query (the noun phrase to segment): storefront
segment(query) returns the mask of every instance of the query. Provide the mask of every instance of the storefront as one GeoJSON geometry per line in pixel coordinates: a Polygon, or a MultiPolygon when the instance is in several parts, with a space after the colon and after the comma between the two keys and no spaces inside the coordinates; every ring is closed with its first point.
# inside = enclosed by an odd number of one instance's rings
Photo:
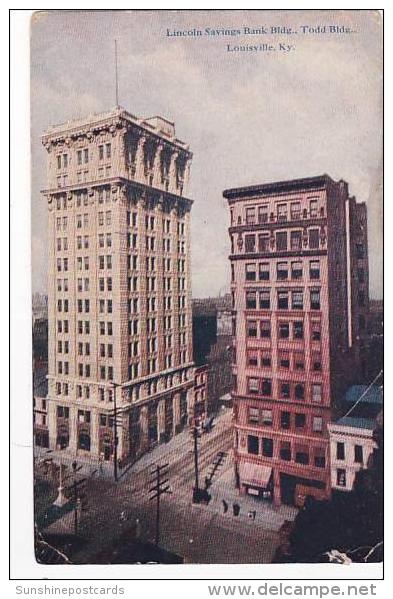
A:
{"type": "Polygon", "coordinates": [[[241,492],[258,497],[265,500],[271,501],[273,497],[273,474],[272,467],[252,462],[240,462],[238,469],[240,481],[240,488],[241,492]]]}

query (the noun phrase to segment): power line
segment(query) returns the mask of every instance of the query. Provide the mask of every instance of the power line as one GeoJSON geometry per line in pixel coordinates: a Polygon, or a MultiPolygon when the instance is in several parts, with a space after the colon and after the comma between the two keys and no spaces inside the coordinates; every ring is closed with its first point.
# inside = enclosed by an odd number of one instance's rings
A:
{"type": "Polygon", "coordinates": [[[368,392],[378,379],[383,373],[383,370],[381,370],[374,379],[369,385],[366,389],[361,395],[355,403],[348,411],[348,412],[341,417],[347,417],[355,408],[362,399],[368,392]]]}

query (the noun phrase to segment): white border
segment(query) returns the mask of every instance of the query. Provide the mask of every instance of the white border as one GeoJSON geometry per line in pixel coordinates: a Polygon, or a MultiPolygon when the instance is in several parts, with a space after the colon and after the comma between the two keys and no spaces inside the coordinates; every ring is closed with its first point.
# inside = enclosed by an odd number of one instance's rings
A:
{"type": "MultiPolygon", "coordinates": [[[[13,579],[76,578],[83,580],[107,578],[120,580],[124,577],[172,578],[177,576],[183,579],[192,578],[259,579],[284,578],[301,579],[326,579],[329,584],[335,579],[348,578],[359,579],[370,578],[375,580],[381,577],[381,564],[354,564],[350,566],[340,566],[324,564],[306,565],[200,565],[165,566],[44,566],[36,564],[33,558],[32,541],[32,506],[31,411],[31,403],[27,402],[31,394],[31,382],[30,253],[30,191],[29,52],[29,22],[31,10],[11,13],[11,98],[12,148],[11,158],[12,204],[11,208],[12,304],[11,322],[12,334],[11,357],[11,376],[12,390],[11,403],[12,425],[11,435],[12,441],[11,452],[12,464],[11,487],[11,575],[13,579]]],[[[363,2],[345,2],[345,9],[373,8],[363,2]]],[[[321,9],[326,8],[310,2],[303,2],[301,8],[321,9]]],[[[189,2],[186,8],[204,8],[203,5],[189,2]]],[[[289,2],[280,3],[280,8],[293,8],[289,2]]],[[[142,2],[133,2],[132,8],[143,8],[142,2]]],[[[149,8],[159,8],[159,2],[150,2],[149,8]]],[[[51,9],[62,8],[57,2],[52,2],[51,9]]],[[[171,6],[171,8],[185,8],[182,2],[171,6]]],[[[228,3],[224,8],[236,8],[228,3]]],[[[258,3],[257,8],[268,8],[258,3]]],[[[89,9],[94,7],[85,4],[84,8],[89,9]]],[[[3,20],[6,24],[4,9],[3,20]]],[[[115,8],[127,8],[119,5],[115,8]]],[[[389,35],[385,35],[386,43],[389,35]]]]}

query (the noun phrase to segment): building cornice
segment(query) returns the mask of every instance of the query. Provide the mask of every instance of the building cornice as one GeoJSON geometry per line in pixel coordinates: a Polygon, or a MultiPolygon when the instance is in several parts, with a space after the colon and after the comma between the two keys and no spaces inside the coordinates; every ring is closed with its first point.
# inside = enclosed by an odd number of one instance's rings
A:
{"type": "MultiPolygon", "coordinates": [[[[112,111],[105,112],[100,114],[92,115],[82,119],[67,122],[50,128],[41,138],[42,143],[49,151],[53,145],[64,144],[71,147],[77,141],[81,138],[86,137],[92,140],[102,132],[108,132],[114,136],[121,131],[125,133],[134,129],[142,136],[155,139],[162,144],[172,146],[174,150],[183,153],[188,160],[191,160],[193,155],[187,144],[175,137],[172,137],[164,132],[157,130],[155,126],[147,120],[139,118],[132,114],[121,108],[117,108],[112,111]]],[[[168,122],[167,119],[162,119],[168,122]]]]}
{"type": "Polygon", "coordinates": [[[311,250],[302,249],[301,251],[292,251],[266,252],[262,252],[237,254],[233,254],[229,255],[229,259],[234,261],[241,260],[269,259],[272,258],[286,258],[309,257],[326,256],[328,252],[327,249],[311,250]]]}
{"type": "Polygon", "coordinates": [[[326,174],[319,176],[283,181],[229,189],[223,191],[223,195],[230,203],[249,198],[250,199],[257,197],[266,197],[274,195],[281,195],[286,193],[306,191],[320,191],[336,182],[326,174]]]}
{"type": "Polygon", "coordinates": [[[49,188],[41,190],[41,194],[46,197],[56,198],[79,191],[94,192],[95,189],[111,186],[116,192],[116,189],[125,192],[135,190],[139,191],[139,198],[133,194],[133,200],[143,199],[147,197],[153,197],[155,200],[166,199],[176,204],[183,205],[190,210],[194,200],[190,199],[162,189],[150,186],[140,182],[121,177],[112,177],[83,183],[77,183],[69,186],[49,188]]]}

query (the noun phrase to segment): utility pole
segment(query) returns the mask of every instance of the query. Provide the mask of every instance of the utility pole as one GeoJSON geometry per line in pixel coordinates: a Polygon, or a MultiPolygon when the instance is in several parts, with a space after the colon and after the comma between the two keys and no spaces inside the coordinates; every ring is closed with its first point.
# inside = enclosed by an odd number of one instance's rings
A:
{"type": "Polygon", "coordinates": [[[77,535],[78,531],[78,509],[81,503],[80,498],[78,492],[79,488],[86,482],[86,478],[77,481],[76,476],[77,471],[83,467],[81,465],[78,469],[76,460],[74,460],[72,464],[73,476],[73,481],[72,485],[74,505],[74,534],[77,535]]]}
{"type": "Polygon", "coordinates": [[[170,480],[167,478],[168,472],[168,463],[162,465],[157,465],[155,469],[151,474],[152,478],[150,482],[153,486],[149,489],[149,493],[153,494],[149,497],[149,501],[156,499],[156,521],[155,544],[157,546],[159,545],[160,533],[160,498],[162,494],[167,493],[171,493],[170,486],[165,484],[170,480]]]}
{"type": "Polygon", "coordinates": [[[194,442],[194,461],[195,481],[195,485],[193,491],[193,503],[199,503],[200,499],[199,476],[198,453],[198,438],[199,434],[198,429],[194,424],[192,431],[194,442]]]}

